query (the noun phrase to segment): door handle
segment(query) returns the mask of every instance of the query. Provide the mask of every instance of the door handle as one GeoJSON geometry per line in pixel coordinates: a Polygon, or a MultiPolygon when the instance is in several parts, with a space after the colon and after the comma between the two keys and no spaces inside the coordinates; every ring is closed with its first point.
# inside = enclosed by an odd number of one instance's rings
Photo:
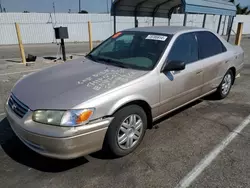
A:
{"type": "Polygon", "coordinates": [[[196,72],[197,75],[202,73],[204,71],[200,70],[196,72]]]}

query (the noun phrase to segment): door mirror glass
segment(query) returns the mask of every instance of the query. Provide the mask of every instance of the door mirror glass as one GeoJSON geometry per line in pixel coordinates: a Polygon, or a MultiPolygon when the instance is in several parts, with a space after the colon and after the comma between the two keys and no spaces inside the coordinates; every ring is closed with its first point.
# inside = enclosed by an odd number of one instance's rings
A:
{"type": "Polygon", "coordinates": [[[172,60],[170,61],[169,61],[163,66],[162,71],[162,72],[173,71],[177,71],[184,70],[186,65],[185,62],[182,61],[172,60]]]}

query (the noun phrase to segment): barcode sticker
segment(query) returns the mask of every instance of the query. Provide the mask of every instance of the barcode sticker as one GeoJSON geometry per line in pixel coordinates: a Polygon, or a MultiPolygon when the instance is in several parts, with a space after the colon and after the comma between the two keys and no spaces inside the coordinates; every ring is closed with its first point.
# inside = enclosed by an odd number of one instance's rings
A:
{"type": "Polygon", "coordinates": [[[149,35],[145,38],[148,40],[154,40],[165,41],[168,37],[167,36],[157,35],[149,35]]]}

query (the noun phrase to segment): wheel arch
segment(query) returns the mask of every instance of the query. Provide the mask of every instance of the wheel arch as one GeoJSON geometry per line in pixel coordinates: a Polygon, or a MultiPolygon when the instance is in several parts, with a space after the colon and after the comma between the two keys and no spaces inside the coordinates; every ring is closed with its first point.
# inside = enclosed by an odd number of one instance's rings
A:
{"type": "Polygon", "coordinates": [[[137,105],[141,107],[145,112],[147,116],[147,128],[151,129],[153,124],[152,121],[153,120],[152,117],[152,110],[149,104],[145,99],[141,99],[137,98],[138,99],[133,98],[135,99],[125,100],[120,101],[110,110],[109,114],[112,115],[113,115],[118,111],[123,108],[127,106],[133,105],[137,105]]]}
{"type": "Polygon", "coordinates": [[[234,67],[230,67],[229,70],[231,70],[233,74],[233,83],[231,84],[234,84],[237,74],[236,76],[236,68],[234,67]]]}

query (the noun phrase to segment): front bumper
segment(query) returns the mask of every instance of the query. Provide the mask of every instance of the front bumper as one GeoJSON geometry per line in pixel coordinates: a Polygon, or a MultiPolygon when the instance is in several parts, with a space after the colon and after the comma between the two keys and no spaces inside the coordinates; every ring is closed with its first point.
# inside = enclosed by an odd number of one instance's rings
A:
{"type": "Polygon", "coordinates": [[[71,159],[86,155],[102,149],[103,143],[108,127],[114,118],[109,118],[103,119],[87,125],[76,127],[65,127],[53,126],[37,123],[32,120],[32,113],[28,112],[23,118],[19,118],[6,104],[5,108],[8,120],[13,130],[23,143],[31,149],[40,154],[46,156],[54,158],[63,159],[71,159]]]}

